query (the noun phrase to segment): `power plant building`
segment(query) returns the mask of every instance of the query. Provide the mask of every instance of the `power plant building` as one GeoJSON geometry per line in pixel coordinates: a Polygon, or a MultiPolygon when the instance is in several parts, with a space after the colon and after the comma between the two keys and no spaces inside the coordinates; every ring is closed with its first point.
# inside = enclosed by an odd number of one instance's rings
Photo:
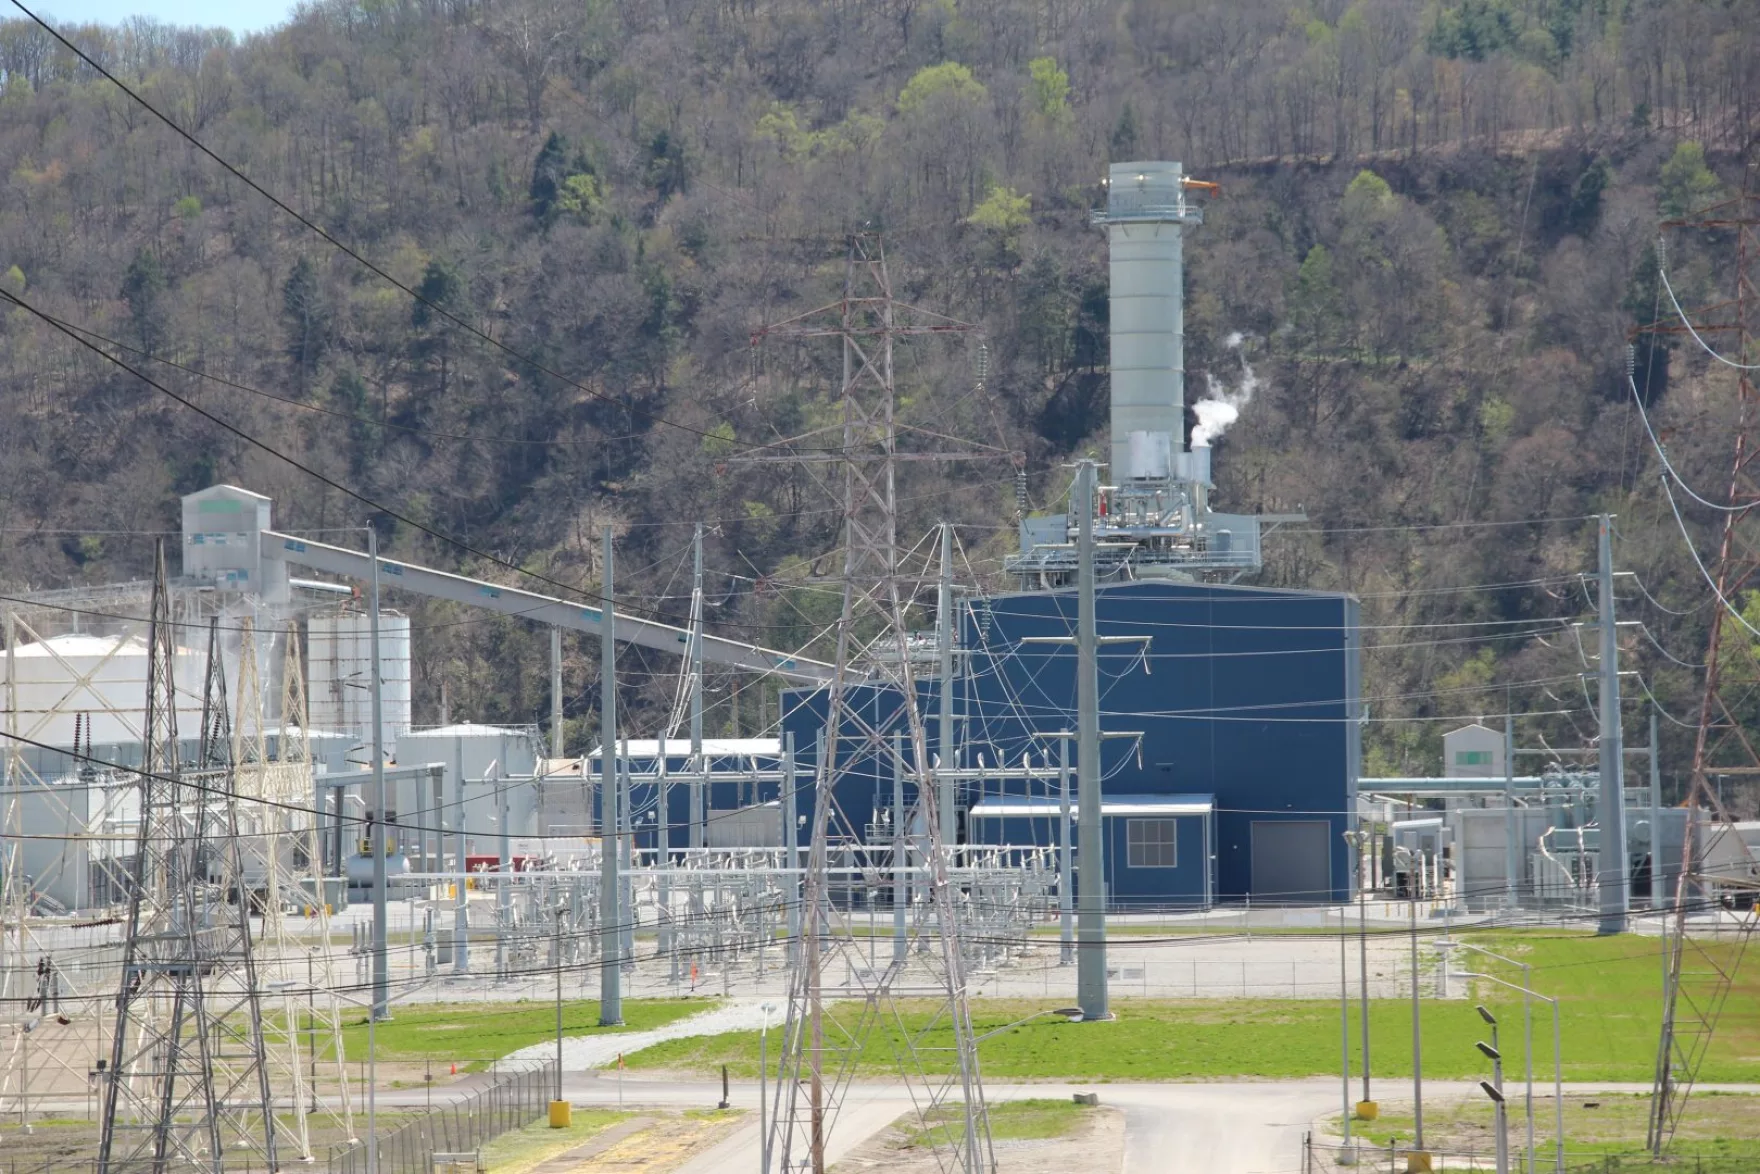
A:
{"type": "MultiPolygon", "coordinates": [[[[1140,639],[1102,645],[1100,671],[1102,767],[1103,812],[1108,821],[1108,898],[1121,905],[1194,906],[1221,899],[1292,903],[1348,900],[1353,888],[1347,843],[1360,768],[1358,604],[1345,595],[1163,580],[1102,585],[1096,593],[1099,635],[1140,639]]],[[[1074,591],[1017,593],[970,602],[961,612],[962,670],[954,678],[955,738],[961,768],[989,768],[958,786],[959,840],[991,844],[1058,844],[1059,783],[1016,768],[1056,766],[1065,745],[1074,756],[1076,657],[1073,647],[1041,641],[1070,635],[1077,619],[1074,591]]],[[[890,768],[882,768],[862,730],[853,723],[840,734],[837,804],[851,827],[887,826],[894,796],[890,768]]],[[[803,776],[816,766],[827,697],[803,691],[784,698],[784,732],[794,737],[803,776]]],[[[889,738],[905,736],[905,711],[893,689],[853,686],[863,724],[889,738]]],[[[932,757],[942,753],[935,739],[939,681],[918,683],[932,757]]]]}

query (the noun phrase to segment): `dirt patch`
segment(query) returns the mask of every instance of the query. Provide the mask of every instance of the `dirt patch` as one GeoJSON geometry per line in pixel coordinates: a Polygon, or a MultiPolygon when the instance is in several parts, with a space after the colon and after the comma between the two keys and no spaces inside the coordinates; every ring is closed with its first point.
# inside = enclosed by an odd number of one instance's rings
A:
{"type": "MultiPolygon", "coordinates": [[[[1074,1169],[1090,1174],[1114,1174],[1121,1169],[1124,1151],[1124,1113],[1108,1106],[1085,1110],[1076,1126],[1059,1137],[997,1140],[993,1142],[998,1174],[1066,1174],[1074,1169]]],[[[910,1144],[921,1132],[914,1114],[906,1116],[835,1164],[832,1174],[860,1174],[881,1169],[888,1174],[943,1174],[945,1157],[927,1146],[910,1144]]]]}

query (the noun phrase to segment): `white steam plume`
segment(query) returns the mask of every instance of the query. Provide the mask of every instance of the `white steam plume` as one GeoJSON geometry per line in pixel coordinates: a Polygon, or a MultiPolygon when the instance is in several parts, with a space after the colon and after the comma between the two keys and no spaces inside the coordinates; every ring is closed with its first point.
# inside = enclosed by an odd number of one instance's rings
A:
{"type": "Polygon", "coordinates": [[[1225,347],[1238,353],[1242,374],[1238,386],[1230,388],[1206,371],[1207,392],[1205,397],[1191,405],[1197,421],[1191,436],[1191,446],[1196,447],[1210,446],[1239,416],[1241,410],[1249,403],[1261,385],[1252,366],[1241,352],[1244,335],[1235,331],[1225,338],[1225,347]]]}

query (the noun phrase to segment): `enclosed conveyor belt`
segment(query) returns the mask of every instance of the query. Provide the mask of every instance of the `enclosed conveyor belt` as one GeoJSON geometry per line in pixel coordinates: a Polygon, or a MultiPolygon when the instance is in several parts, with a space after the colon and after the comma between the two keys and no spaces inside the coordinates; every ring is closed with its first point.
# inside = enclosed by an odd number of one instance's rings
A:
{"type": "MultiPolygon", "coordinates": [[[[596,634],[602,631],[603,615],[599,608],[381,557],[378,563],[385,585],[435,598],[444,599],[550,625],[596,634]]],[[[702,637],[702,656],[705,661],[812,685],[831,681],[834,666],[799,656],[706,634],[702,637]]],[[[371,577],[371,562],[369,554],[266,530],[261,532],[263,557],[360,580],[371,577]]],[[[620,613],[615,618],[615,636],[629,643],[682,656],[689,652],[689,630],[620,613]]]]}

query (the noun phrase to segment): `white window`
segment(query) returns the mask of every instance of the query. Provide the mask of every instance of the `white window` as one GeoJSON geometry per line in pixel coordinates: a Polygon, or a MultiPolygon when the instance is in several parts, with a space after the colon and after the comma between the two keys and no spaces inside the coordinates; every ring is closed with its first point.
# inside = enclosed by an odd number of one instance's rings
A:
{"type": "Polygon", "coordinates": [[[1127,820],[1127,865],[1131,868],[1171,868],[1177,866],[1177,821],[1173,819],[1133,818],[1127,820]]]}

